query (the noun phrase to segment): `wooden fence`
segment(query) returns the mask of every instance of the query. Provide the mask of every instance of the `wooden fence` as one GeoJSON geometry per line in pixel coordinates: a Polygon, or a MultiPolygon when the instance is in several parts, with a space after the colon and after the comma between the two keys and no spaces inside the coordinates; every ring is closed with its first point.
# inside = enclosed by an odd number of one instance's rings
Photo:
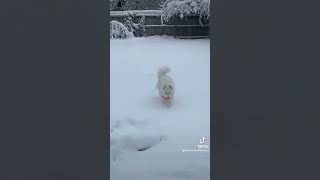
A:
{"type": "MultiPolygon", "coordinates": [[[[209,20],[203,20],[201,25],[199,21],[199,16],[188,16],[182,19],[180,17],[176,17],[166,22],[161,23],[161,11],[157,10],[140,10],[138,11],[130,11],[135,13],[136,17],[133,21],[135,22],[139,22],[141,17],[145,15],[145,23],[146,35],[149,36],[162,35],[173,36],[181,38],[205,38],[209,37],[209,20]]],[[[110,20],[115,20],[124,23],[126,15],[128,17],[128,11],[110,11],[110,20]]]]}

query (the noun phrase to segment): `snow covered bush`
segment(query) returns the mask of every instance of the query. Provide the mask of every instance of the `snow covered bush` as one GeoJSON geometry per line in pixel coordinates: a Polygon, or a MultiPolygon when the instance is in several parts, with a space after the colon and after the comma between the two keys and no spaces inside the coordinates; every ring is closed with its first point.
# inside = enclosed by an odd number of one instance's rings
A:
{"type": "Polygon", "coordinates": [[[142,37],[146,36],[145,23],[145,16],[142,16],[139,23],[135,23],[134,24],[133,19],[136,18],[136,14],[132,12],[129,12],[128,16],[125,19],[125,25],[131,33],[132,31],[135,37],[142,37]]]}
{"type": "Polygon", "coordinates": [[[111,21],[110,22],[110,39],[121,39],[134,37],[133,33],[129,31],[127,27],[125,26],[120,22],[113,20],[111,21]]]}
{"type": "Polygon", "coordinates": [[[210,4],[210,0],[166,0],[162,6],[163,12],[161,17],[163,21],[168,21],[173,18],[177,16],[178,16],[182,19],[190,15],[198,15],[200,24],[202,23],[200,18],[209,18],[209,14],[210,14],[209,10],[210,4]]]}
{"type": "Polygon", "coordinates": [[[110,38],[113,39],[121,39],[135,37],[142,37],[146,36],[145,23],[145,16],[142,16],[139,22],[138,23],[134,23],[133,20],[134,18],[135,20],[136,16],[134,13],[130,12],[126,15],[125,19],[125,23],[123,24],[120,22],[113,20],[110,23],[110,38]]]}

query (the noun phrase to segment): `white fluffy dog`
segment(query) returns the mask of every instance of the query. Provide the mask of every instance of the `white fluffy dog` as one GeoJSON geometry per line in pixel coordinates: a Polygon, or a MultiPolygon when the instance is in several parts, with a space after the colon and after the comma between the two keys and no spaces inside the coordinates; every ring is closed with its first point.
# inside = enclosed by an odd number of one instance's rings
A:
{"type": "Polygon", "coordinates": [[[166,74],[170,72],[170,68],[166,66],[162,66],[164,67],[159,68],[158,73],[158,77],[157,88],[160,96],[163,101],[163,102],[167,103],[171,103],[173,97],[175,92],[175,85],[173,79],[169,76],[166,74]]]}

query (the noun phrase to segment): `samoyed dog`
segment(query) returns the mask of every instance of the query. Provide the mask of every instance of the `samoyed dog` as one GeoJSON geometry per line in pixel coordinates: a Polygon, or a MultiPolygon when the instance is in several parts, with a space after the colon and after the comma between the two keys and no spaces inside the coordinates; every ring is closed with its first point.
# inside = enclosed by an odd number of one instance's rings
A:
{"type": "Polygon", "coordinates": [[[170,72],[170,68],[166,66],[162,66],[164,67],[160,67],[158,71],[158,78],[157,87],[159,95],[163,102],[170,104],[172,101],[175,91],[175,85],[173,80],[170,76],[166,75],[170,72]]]}

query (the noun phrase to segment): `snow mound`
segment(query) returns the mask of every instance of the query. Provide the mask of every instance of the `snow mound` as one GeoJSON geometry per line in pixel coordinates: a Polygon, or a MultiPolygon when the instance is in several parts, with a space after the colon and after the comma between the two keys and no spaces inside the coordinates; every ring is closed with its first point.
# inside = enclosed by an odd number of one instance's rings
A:
{"type": "Polygon", "coordinates": [[[155,131],[153,127],[145,121],[139,121],[132,119],[126,119],[122,120],[117,120],[111,127],[110,143],[111,149],[111,159],[114,161],[120,160],[122,154],[128,151],[143,151],[148,149],[154,146],[162,141],[166,139],[166,136],[162,134],[158,131],[155,131]]]}

